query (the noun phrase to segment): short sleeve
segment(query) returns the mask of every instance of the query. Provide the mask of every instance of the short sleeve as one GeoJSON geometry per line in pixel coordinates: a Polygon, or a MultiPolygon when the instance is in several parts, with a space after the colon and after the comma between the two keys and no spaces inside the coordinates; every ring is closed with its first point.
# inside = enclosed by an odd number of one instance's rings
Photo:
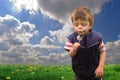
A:
{"type": "Polygon", "coordinates": [[[73,48],[74,38],[76,33],[74,33],[70,35],[67,37],[67,40],[64,47],[65,50],[69,51],[73,48]]]}
{"type": "Polygon", "coordinates": [[[65,50],[69,51],[73,48],[73,44],[68,40],[69,41],[66,41],[64,48],[65,50]]]}
{"type": "Polygon", "coordinates": [[[105,51],[106,51],[106,48],[104,43],[103,40],[100,44],[99,48],[100,52],[105,51]]]}

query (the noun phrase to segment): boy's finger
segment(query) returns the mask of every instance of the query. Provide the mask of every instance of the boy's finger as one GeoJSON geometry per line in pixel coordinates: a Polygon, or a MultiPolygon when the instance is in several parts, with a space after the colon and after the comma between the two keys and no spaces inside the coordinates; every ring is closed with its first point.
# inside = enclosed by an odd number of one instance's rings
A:
{"type": "Polygon", "coordinates": [[[101,78],[102,77],[102,73],[96,73],[95,77],[97,78],[101,78]]]}

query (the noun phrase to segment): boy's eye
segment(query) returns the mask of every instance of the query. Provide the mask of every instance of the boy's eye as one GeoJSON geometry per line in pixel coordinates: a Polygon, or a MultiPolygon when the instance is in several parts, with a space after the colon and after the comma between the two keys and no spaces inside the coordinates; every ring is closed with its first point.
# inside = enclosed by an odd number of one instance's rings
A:
{"type": "Polygon", "coordinates": [[[79,24],[80,23],[76,23],[75,25],[74,23],[74,26],[78,26],[79,24]]]}
{"type": "Polygon", "coordinates": [[[85,23],[81,23],[82,26],[86,26],[88,24],[85,23]]]}

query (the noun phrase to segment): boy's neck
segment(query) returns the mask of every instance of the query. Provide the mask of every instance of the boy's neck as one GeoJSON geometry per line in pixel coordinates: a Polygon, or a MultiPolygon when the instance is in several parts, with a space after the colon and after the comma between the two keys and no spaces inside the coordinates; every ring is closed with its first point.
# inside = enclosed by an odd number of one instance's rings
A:
{"type": "Polygon", "coordinates": [[[86,36],[93,30],[91,29],[87,32],[89,33],[83,34],[86,36]]]}

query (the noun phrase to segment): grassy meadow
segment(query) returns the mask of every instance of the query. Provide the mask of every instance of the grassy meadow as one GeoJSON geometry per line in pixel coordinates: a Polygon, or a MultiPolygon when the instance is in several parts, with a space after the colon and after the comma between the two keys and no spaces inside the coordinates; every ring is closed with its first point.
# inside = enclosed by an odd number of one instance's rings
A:
{"type": "MultiPolygon", "coordinates": [[[[71,66],[67,66],[51,65],[47,66],[35,65],[5,65],[1,64],[0,67],[0,80],[72,80],[73,76],[73,72],[72,71],[71,66]]],[[[112,64],[108,65],[105,65],[104,74],[103,80],[120,80],[120,64],[112,64]]]]}

